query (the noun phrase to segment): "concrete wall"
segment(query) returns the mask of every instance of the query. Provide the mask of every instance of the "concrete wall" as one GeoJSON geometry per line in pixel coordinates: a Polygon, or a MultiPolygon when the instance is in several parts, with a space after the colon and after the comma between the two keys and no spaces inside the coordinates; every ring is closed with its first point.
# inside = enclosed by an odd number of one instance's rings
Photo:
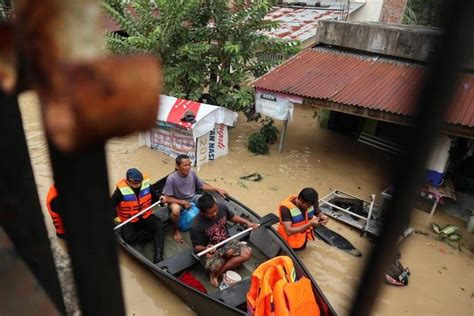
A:
{"type": "Polygon", "coordinates": [[[351,14],[349,16],[348,21],[374,22],[378,22],[379,21],[384,1],[382,0],[367,0],[364,6],[359,9],[351,14]]]}
{"type": "Polygon", "coordinates": [[[318,42],[348,48],[391,56],[405,58],[420,61],[426,61],[430,59],[434,51],[433,42],[440,34],[439,29],[415,26],[395,25],[373,23],[353,22],[319,21],[318,28],[318,42]]]}

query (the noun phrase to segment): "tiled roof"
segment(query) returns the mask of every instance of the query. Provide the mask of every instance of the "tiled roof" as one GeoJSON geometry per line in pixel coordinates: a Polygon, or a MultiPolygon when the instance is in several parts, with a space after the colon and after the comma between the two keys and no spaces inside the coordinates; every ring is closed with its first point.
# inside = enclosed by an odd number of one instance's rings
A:
{"type": "MultiPolygon", "coordinates": [[[[339,50],[319,47],[303,51],[255,81],[254,87],[261,89],[330,101],[404,115],[414,115],[414,103],[422,83],[425,67],[415,63],[402,62],[397,60],[378,56],[343,52],[339,50]]],[[[446,119],[450,123],[474,127],[474,74],[464,74],[453,102],[446,119]]]]}
{"type": "MultiPolygon", "coordinates": [[[[273,7],[265,17],[265,20],[279,22],[279,27],[263,33],[267,35],[280,38],[287,40],[298,40],[302,42],[315,37],[317,32],[318,20],[341,20],[345,10],[343,6],[347,3],[342,3],[329,5],[328,8],[324,9],[309,8],[273,7]]],[[[363,6],[365,2],[351,2],[350,5],[349,14],[357,10],[363,6]]]]}
{"type": "Polygon", "coordinates": [[[268,34],[266,35],[277,37],[288,40],[298,40],[302,42],[316,36],[316,33],[318,21],[323,19],[338,20],[341,14],[340,12],[329,10],[298,9],[290,8],[283,8],[275,7],[266,15],[265,20],[275,21],[279,22],[279,27],[263,33],[268,34]]]}

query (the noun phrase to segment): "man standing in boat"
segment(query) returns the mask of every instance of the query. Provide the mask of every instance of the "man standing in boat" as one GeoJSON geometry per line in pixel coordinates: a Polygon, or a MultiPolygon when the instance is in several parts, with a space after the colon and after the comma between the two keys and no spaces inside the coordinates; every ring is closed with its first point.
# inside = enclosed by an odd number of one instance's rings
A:
{"type": "MultiPolygon", "coordinates": [[[[151,205],[160,198],[152,188],[150,179],[142,174],[139,170],[135,168],[127,169],[126,178],[121,180],[117,183],[117,187],[111,198],[112,206],[116,209],[117,215],[122,223],[123,222],[151,205]]],[[[121,232],[122,238],[128,243],[143,242],[147,234],[152,235],[154,242],[154,258],[153,262],[157,263],[162,260],[162,256],[164,244],[164,226],[160,219],[153,215],[151,209],[122,227],[121,232]]]]}
{"type": "Polygon", "coordinates": [[[313,233],[313,229],[320,225],[326,225],[328,221],[328,217],[318,209],[318,194],[316,190],[312,188],[304,188],[299,194],[298,196],[292,195],[283,200],[279,206],[279,211],[280,223],[278,229],[280,234],[294,250],[303,250],[306,246],[307,240],[314,240],[313,233]]]}
{"type": "Polygon", "coordinates": [[[181,211],[190,208],[192,203],[196,203],[200,196],[197,191],[202,190],[211,192],[211,191],[219,193],[223,198],[227,195],[226,191],[212,186],[202,182],[193,170],[191,170],[191,161],[188,155],[179,155],[176,159],[176,171],[168,176],[164,187],[162,193],[165,197],[170,209],[170,219],[172,220],[174,233],[173,237],[177,242],[182,243],[183,239],[177,226],[180,216],[181,211]]]}
{"type": "MultiPolygon", "coordinates": [[[[190,230],[190,236],[194,250],[198,253],[229,238],[229,234],[226,225],[227,220],[247,226],[255,229],[258,225],[235,214],[223,203],[216,202],[213,196],[206,192],[198,199],[199,215],[195,217],[193,224],[190,230]]],[[[210,275],[210,284],[216,288],[218,285],[218,279],[222,274],[231,269],[241,265],[251,257],[251,249],[243,243],[239,241],[232,240],[216,250],[211,251],[201,257],[201,262],[210,275]]]]}

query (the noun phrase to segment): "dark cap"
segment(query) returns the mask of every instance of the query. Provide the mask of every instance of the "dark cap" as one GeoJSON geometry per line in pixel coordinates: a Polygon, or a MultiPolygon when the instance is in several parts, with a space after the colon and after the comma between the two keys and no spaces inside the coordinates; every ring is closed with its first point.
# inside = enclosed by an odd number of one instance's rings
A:
{"type": "Polygon", "coordinates": [[[126,177],[128,180],[137,181],[142,181],[143,179],[143,175],[138,169],[134,168],[129,168],[126,173],[126,177]]]}

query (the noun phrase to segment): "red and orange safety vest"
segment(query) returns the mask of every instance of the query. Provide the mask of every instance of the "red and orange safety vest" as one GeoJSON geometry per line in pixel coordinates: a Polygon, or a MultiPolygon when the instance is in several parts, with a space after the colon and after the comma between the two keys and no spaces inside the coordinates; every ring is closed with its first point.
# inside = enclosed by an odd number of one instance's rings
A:
{"type": "MultiPolygon", "coordinates": [[[[311,206],[304,215],[299,208],[294,205],[292,201],[298,197],[295,195],[291,195],[281,202],[279,206],[279,213],[282,206],[288,208],[290,212],[292,220],[292,227],[298,227],[307,224],[309,220],[314,216],[314,208],[311,206]]],[[[284,240],[285,239],[288,243],[293,249],[297,249],[303,247],[307,239],[314,240],[312,228],[308,228],[306,231],[290,235],[288,235],[284,226],[282,222],[282,217],[280,212],[280,223],[278,227],[278,231],[284,240]]]]}
{"type": "Polygon", "coordinates": [[[251,285],[247,297],[248,314],[255,316],[304,316],[308,315],[316,316],[320,316],[320,310],[315,299],[312,288],[311,281],[304,276],[296,282],[296,274],[293,263],[290,257],[286,256],[278,256],[263,263],[252,273],[251,285]]]}
{"type": "MultiPolygon", "coordinates": [[[[148,177],[144,177],[138,196],[135,193],[132,188],[131,189],[126,180],[127,179],[123,179],[118,182],[117,187],[123,195],[123,199],[117,207],[117,215],[122,223],[129,218],[133,216],[152,204],[151,186],[151,182],[148,177]]],[[[146,219],[152,214],[152,210],[150,210],[141,215],[141,218],[146,219]]],[[[131,221],[136,223],[140,218],[136,218],[131,221]]]]}
{"type": "Polygon", "coordinates": [[[57,235],[64,235],[65,233],[63,221],[59,214],[53,211],[51,205],[51,203],[53,199],[58,197],[58,193],[56,189],[54,183],[49,189],[47,195],[46,202],[47,208],[49,212],[56,230],[57,235]]]}

